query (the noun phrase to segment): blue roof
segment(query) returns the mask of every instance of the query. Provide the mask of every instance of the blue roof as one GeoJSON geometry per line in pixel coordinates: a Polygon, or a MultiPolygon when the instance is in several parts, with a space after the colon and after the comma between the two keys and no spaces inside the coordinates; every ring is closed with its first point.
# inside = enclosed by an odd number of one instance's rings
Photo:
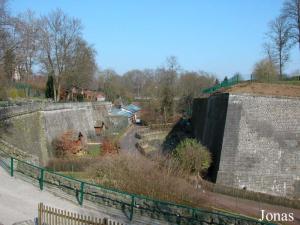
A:
{"type": "Polygon", "coordinates": [[[134,113],[140,111],[141,109],[139,106],[132,104],[128,105],[123,107],[123,108],[129,111],[134,113]]]}
{"type": "Polygon", "coordinates": [[[129,118],[133,116],[133,113],[127,111],[121,110],[123,109],[113,108],[110,113],[111,115],[116,116],[124,116],[129,118]]]}

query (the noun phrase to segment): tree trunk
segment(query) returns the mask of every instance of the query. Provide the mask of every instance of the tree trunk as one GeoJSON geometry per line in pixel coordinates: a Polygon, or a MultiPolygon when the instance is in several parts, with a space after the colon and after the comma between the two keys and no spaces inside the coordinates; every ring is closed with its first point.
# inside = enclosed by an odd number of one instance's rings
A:
{"type": "Polygon", "coordinates": [[[166,107],[164,107],[164,119],[165,125],[167,122],[167,118],[166,111],[166,107]]]}
{"type": "Polygon", "coordinates": [[[57,101],[56,96],[56,87],[55,80],[53,80],[53,97],[54,101],[57,101]]]}
{"type": "Polygon", "coordinates": [[[61,101],[60,100],[60,92],[61,86],[60,82],[58,82],[58,86],[57,95],[57,102],[61,101]]]}

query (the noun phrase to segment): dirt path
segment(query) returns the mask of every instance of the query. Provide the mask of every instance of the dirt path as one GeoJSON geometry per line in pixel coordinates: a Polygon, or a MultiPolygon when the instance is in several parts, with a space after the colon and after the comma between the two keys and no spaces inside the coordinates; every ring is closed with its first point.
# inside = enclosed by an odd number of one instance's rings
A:
{"type": "Polygon", "coordinates": [[[126,153],[135,153],[139,154],[139,153],[135,146],[138,140],[135,136],[136,132],[137,132],[141,129],[143,129],[143,127],[135,125],[132,125],[121,138],[119,142],[120,144],[121,151],[125,152],[126,153]]]}
{"type": "Polygon", "coordinates": [[[206,199],[210,205],[212,207],[216,209],[222,210],[239,213],[245,215],[256,218],[261,218],[261,210],[265,210],[266,212],[281,213],[293,213],[294,217],[294,222],[289,223],[285,223],[287,224],[300,225],[300,209],[294,209],[281,206],[272,205],[264,203],[249,200],[237,198],[220,194],[208,192],[206,194],[206,199]]]}

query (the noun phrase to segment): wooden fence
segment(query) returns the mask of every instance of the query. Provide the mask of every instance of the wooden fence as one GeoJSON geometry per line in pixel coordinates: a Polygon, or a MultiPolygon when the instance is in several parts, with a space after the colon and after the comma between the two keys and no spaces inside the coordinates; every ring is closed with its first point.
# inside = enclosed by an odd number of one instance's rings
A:
{"type": "Polygon", "coordinates": [[[43,205],[43,203],[39,203],[38,206],[38,225],[125,225],[123,224],[106,218],[100,219],[102,218],[96,218],[88,216],[82,215],[64,210],[58,209],[43,205]]]}

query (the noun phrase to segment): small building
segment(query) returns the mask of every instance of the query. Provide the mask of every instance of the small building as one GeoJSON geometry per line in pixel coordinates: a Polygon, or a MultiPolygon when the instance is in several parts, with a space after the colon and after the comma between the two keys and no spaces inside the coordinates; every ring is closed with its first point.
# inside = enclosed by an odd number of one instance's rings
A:
{"type": "Polygon", "coordinates": [[[77,86],[73,86],[69,89],[67,89],[61,88],[60,97],[61,100],[70,101],[105,101],[105,95],[101,92],[96,91],[92,90],[84,89],[77,86]]]}
{"type": "Polygon", "coordinates": [[[106,130],[107,128],[104,122],[102,121],[96,121],[96,123],[94,127],[95,128],[95,132],[97,136],[100,136],[102,132],[106,130]]]}
{"type": "Polygon", "coordinates": [[[130,119],[132,119],[134,115],[133,114],[132,112],[125,110],[122,108],[112,108],[110,114],[117,116],[125,116],[129,118],[130,119]]]}
{"type": "Polygon", "coordinates": [[[98,101],[102,102],[100,101],[105,101],[105,97],[103,93],[98,92],[96,95],[96,101],[100,102],[98,101]]]}
{"type": "Polygon", "coordinates": [[[135,123],[141,123],[140,115],[141,109],[140,107],[134,104],[132,104],[125,106],[121,107],[123,110],[128,112],[132,114],[133,115],[132,118],[132,122],[135,123]]]}

